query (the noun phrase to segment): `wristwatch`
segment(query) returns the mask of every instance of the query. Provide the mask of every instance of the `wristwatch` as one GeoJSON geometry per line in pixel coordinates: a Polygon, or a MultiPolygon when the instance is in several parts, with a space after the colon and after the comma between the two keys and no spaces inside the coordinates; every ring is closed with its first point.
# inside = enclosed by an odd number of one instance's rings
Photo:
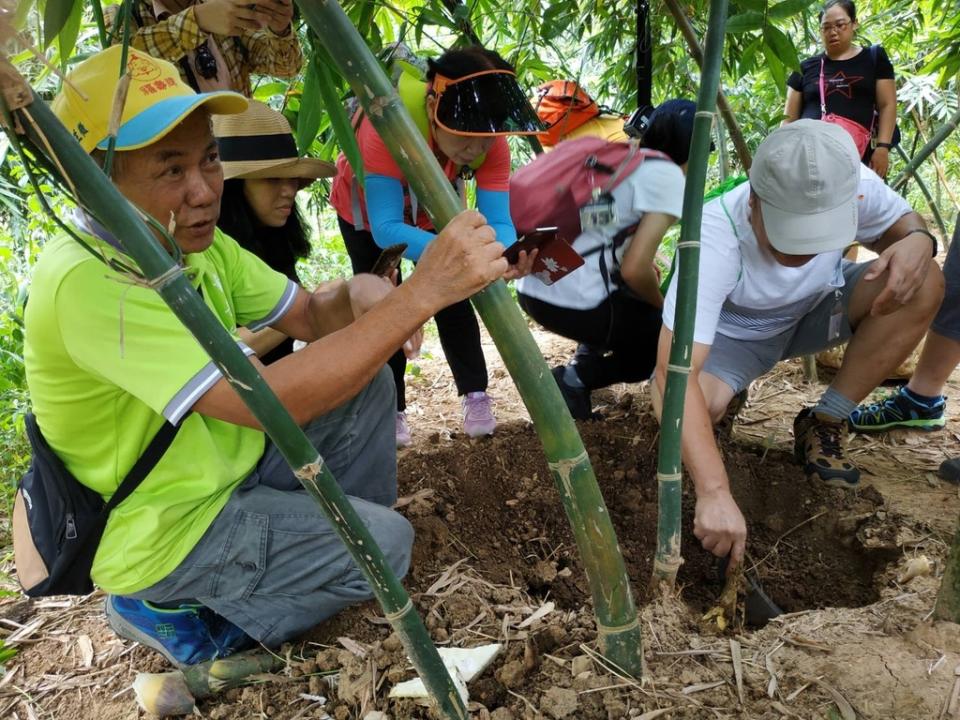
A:
{"type": "Polygon", "coordinates": [[[875,148],[881,148],[892,149],[893,145],[892,143],[888,142],[876,142],[875,144],[875,148]]]}

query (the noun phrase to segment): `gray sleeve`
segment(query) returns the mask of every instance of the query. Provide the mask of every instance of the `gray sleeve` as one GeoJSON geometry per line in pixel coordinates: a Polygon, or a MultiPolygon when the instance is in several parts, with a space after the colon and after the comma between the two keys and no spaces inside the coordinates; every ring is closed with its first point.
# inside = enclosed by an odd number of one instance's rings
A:
{"type": "MultiPolygon", "coordinates": [[[[163,410],[163,416],[172,424],[176,425],[192,408],[199,398],[203,396],[211,387],[223,377],[221,370],[211,360],[194,375],[167,404],[163,410]]],[[[241,341],[237,341],[237,345],[247,357],[255,354],[253,350],[241,341]]]]}
{"type": "Polygon", "coordinates": [[[263,318],[247,323],[246,326],[250,331],[254,332],[269,326],[281,319],[291,309],[300,286],[293,281],[288,279],[287,286],[279,301],[269,313],[263,318]]]}

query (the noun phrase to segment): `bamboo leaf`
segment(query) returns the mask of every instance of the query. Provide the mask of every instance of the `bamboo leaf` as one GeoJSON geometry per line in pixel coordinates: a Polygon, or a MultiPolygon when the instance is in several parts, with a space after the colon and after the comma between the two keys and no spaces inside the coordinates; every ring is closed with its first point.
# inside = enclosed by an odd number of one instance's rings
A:
{"type": "Polygon", "coordinates": [[[36,0],[20,0],[17,4],[13,20],[13,27],[18,30],[23,30],[26,25],[27,20],[30,13],[36,3],[36,0]]]}
{"type": "Polygon", "coordinates": [[[738,77],[741,78],[753,71],[756,63],[756,57],[759,50],[763,43],[763,39],[758,37],[753,40],[745,47],[740,56],[740,61],[738,65],[738,77]]]}
{"type": "Polygon", "coordinates": [[[314,63],[317,67],[318,89],[327,112],[332,129],[339,145],[352,169],[359,184],[364,186],[363,162],[352,124],[340,99],[338,88],[335,78],[330,69],[334,65],[328,57],[321,58],[321,54],[318,50],[315,56],[314,63]]]}
{"type": "Polygon", "coordinates": [[[43,13],[43,47],[47,48],[51,43],[59,34],[64,27],[70,17],[75,5],[79,5],[82,0],[47,0],[43,13]]]}
{"type": "Polygon", "coordinates": [[[805,11],[815,0],[784,0],[769,8],[768,13],[769,17],[780,19],[787,18],[805,11]]]}
{"type": "Polygon", "coordinates": [[[67,61],[74,51],[81,27],[83,6],[81,1],[73,4],[70,14],[58,35],[56,39],[60,57],[63,62],[67,61]]]}
{"type": "Polygon", "coordinates": [[[795,47],[791,39],[786,36],[780,29],[770,24],[766,24],[763,29],[763,36],[766,44],[783,64],[787,70],[792,71],[799,70],[800,66],[799,58],[795,47]]]}
{"type": "Polygon", "coordinates": [[[764,13],[757,11],[749,11],[732,16],[728,20],[726,26],[726,32],[734,34],[746,32],[760,29],[764,24],[764,13]]]}
{"type": "Polygon", "coordinates": [[[296,139],[300,154],[305,155],[313,143],[319,127],[322,108],[322,96],[318,74],[317,63],[312,59],[308,62],[304,78],[299,112],[297,120],[296,139]]]}
{"type": "Polygon", "coordinates": [[[763,47],[768,69],[780,94],[785,96],[786,90],[786,82],[787,76],[782,62],[772,48],[765,42],[763,47]]]}

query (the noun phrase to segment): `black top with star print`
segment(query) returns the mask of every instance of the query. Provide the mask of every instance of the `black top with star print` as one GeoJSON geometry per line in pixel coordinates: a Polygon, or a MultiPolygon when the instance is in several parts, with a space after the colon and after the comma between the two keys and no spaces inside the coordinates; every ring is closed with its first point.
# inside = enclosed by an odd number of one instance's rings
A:
{"type": "Polygon", "coordinates": [[[827,113],[834,113],[855,121],[867,128],[871,127],[875,103],[875,82],[879,79],[894,79],[894,69],[883,47],[878,45],[875,52],[875,62],[869,47],[863,47],[858,54],[849,59],[836,61],[822,54],[808,58],[801,63],[801,73],[793,72],[788,80],[788,87],[802,93],[803,102],[800,117],[814,119],[821,118],[819,82],[821,58],[824,58],[824,90],[827,113]]]}

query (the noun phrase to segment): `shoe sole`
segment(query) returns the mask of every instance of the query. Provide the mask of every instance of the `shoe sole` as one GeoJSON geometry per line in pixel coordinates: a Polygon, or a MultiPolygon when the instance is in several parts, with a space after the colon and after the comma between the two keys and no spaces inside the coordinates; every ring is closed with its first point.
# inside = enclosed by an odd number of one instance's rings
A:
{"type": "Polygon", "coordinates": [[[138,643],[158,652],[177,668],[188,667],[181,663],[161,644],[152,637],[139,629],[116,611],[109,596],[104,606],[108,623],[118,636],[138,643]]]}
{"type": "Polygon", "coordinates": [[[930,420],[917,420],[897,421],[880,425],[864,426],[856,425],[851,423],[850,426],[854,432],[863,434],[878,433],[891,429],[900,428],[918,429],[924,431],[930,432],[942,429],[945,425],[945,418],[930,420]]]}

